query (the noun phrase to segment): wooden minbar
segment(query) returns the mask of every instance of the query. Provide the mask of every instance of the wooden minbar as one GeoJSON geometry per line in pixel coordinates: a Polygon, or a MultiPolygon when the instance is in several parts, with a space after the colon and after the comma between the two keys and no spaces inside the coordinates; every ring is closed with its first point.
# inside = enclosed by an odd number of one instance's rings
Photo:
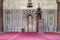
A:
{"type": "Polygon", "coordinates": [[[37,24],[37,32],[43,33],[44,31],[43,23],[42,14],[40,6],[39,8],[38,6],[36,14],[37,24]]]}

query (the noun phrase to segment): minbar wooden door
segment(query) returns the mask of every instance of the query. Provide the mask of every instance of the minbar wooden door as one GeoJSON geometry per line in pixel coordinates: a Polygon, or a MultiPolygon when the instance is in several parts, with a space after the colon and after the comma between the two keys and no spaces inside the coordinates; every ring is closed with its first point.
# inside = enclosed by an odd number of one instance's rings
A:
{"type": "Polygon", "coordinates": [[[43,24],[43,19],[37,21],[40,21],[38,23],[38,27],[37,31],[40,33],[43,33],[44,31],[44,26],[43,28],[44,22],[43,24]]]}

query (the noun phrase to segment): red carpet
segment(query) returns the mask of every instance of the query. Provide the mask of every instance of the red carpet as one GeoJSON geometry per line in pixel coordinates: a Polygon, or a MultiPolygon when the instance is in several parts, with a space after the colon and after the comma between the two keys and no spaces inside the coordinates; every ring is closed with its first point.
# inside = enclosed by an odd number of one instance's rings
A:
{"type": "Polygon", "coordinates": [[[58,33],[38,33],[32,32],[28,33],[30,32],[26,33],[28,32],[24,33],[12,32],[8,32],[4,33],[0,33],[0,40],[60,40],[60,34],[58,33]]]}

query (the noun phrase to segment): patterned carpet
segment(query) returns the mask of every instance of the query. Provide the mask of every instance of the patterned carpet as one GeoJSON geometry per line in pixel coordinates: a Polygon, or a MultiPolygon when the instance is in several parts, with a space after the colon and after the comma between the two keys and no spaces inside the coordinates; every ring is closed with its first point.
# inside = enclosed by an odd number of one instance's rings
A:
{"type": "Polygon", "coordinates": [[[60,33],[54,33],[50,32],[42,33],[30,32],[19,32],[21,33],[17,32],[3,32],[5,33],[0,33],[0,40],[60,40],[60,33]]]}

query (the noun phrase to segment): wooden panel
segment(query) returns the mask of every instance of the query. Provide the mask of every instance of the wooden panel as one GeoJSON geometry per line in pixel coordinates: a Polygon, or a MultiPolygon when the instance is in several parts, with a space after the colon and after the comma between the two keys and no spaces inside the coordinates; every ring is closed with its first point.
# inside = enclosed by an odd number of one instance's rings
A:
{"type": "Polygon", "coordinates": [[[58,30],[60,33],[60,3],[58,3],[58,9],[57,12],[58,10],[57,16],[57,18],[58,22],[57,20],[58,24],[58,30]]]}
{"type": "Polygon", "coordinates": [[[2,22],[3,16],[3,12],[2,11],[3,7],[3,3],[2,0],[0,0],[0,31],[2,31],[2,26],[3,20],[2,22]]]}

